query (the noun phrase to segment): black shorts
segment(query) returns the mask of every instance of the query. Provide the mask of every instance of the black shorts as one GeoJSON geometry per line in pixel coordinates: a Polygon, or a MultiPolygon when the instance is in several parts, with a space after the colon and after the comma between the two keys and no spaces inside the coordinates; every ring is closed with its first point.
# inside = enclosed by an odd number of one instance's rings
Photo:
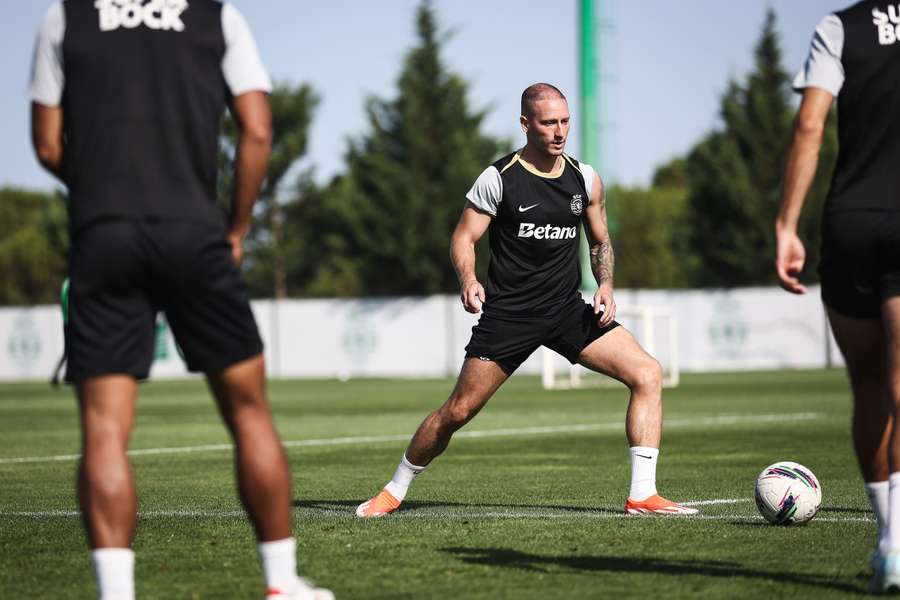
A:
{"type": "Polygon", "coordinates": [[[819,268],[822,297],[825,305],[848,317],[863,319],[872,319],[881,317],[881,304],[885,299],[900,295],[900,212],[872,211],[826,213],[823,219],[822,256],[819,268]]]}
{"type": "Polygon", "coordinates": [[[69,319],[64,333],[68,360],[66,380],[72,382],[107,374],[126,374],[146,380],[154,357],[156,312],[163,310],[190,371],[214,373],[260,353],[263,347],[240,274],[232,259],[224,225],[194,221],[105,220],[93,224],[75,233],[70,254],[69,319]]]}
{"type": "Polygon", "coordinates": [[[579,298],[565,305],[551,317],[513,317],[484,313],[475,327],[470,341],[465,349],[467,358],[473,357],[495,362],[508,374],[512,374],[539,346],[545,346],[564,356],[570,363],[575,364],[583,349],[620,324],[614,321],[603,329],[597,324],[598,316],[594,314],[592,307],[579,298]]]}

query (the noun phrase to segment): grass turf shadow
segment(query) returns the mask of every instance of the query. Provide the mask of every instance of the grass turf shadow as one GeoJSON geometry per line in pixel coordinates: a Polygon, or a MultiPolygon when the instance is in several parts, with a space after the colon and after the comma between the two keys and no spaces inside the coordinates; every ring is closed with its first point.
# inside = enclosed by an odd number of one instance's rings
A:
{"type": "Polygon", "coordinates": [[[863,588],[847,583],[810,575],[752,569],[733,562],[690,560],[670,560],[648,557],[598,556],[582,555],[559,556],[534,554],[506,548],[476,548],[448,547],[440,550],[467,564],[511,568],[540,573],[547,573],[549,567],[557,567],[573,571],[630,574],[651,573],[669,575],[698,575],[708,577],[730,578],[739,577],[769,580],[780,583],[786,582],[807,586],[857,593],[864,592],[863,588]]]}
{"type": "MultiPolygon", "coordinates": [[[[574,506],[567,505],[539,504],[476,503],[444,501],[423,501],[412,500],[403,502],[402,509],[405,513],[424,509],[457,508],[491,509],[500,510],[504,509],[549,510],[576,513],[593,513],[622,514],[623,510],[606,507],[574,506]]],[[[347,509],[354,510],[363,500],[295,500],[292,505],[296,508],[321,509],[347,509]]]]}

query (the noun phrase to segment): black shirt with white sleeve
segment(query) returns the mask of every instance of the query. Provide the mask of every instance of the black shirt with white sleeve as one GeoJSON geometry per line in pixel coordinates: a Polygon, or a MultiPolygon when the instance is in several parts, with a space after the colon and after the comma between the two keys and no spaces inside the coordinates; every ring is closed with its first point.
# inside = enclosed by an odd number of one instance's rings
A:
{"type": "Polygon", "coordinates": [[[68,0],[55,2],[48,10],[37,37],[30,87],[31,100],[42,105],[62,108],[64,120],[63,178],[69,189],[73,231],[101,219],[122,218],[184,219],[221,222],[222,216],[216,205],[218,142],[223,113],[230,98],[251,91],[271,92],[271,84],[246,21],[233,6],[212,0],[68,0]]]}

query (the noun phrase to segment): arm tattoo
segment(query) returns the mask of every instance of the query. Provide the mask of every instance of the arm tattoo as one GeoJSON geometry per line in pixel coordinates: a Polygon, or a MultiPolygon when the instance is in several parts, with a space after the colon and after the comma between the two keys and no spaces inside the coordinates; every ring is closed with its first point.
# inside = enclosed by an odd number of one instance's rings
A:
{"type": "Polygon", "coordinates": [[[590,257],[591,267],[598,286],[606,284],[612,285],[614,265],[614,255],[611,241],[606,228],[606,200],[607,192],[605,186],[603,186],[599,199],[600,216],[604,226],[604,231],[602,237],[592,244],[590,248],[590,257]]]}
{"type": "Polygon", "coordinates": [[[591,267],[598,286],[608,283],[612,285],[614,264],[614,256],[611,242],[608,237],[604,240],[596,243],[590,248],[591,267]]]}

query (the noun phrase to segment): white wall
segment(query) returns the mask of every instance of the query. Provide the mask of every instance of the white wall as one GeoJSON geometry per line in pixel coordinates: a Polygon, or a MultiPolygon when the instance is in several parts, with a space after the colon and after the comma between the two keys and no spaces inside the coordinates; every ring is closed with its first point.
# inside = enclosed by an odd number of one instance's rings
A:
{"type": "MultiPolygon", "coordinates": [[[[270,376],[287,378],[436,377],[455,375],[464,356],[464,348],[478,317],[464,312],[456,296],[379,299],[255,301],[252,306],[266,347],[266,357],[270,376]]],[[[748,288],[733,290],[618,290],[617,303],[623,307],[640,305],[669,307],[678,322],[678,355],[682,372],[822,367],[843,364],[828,331],[817,287],[804,296],[794,296],[775,288],[748,288]]],[[[49,379],[63,349],[62,321],[58,307],[0,308],[0,381],[49,379]]],[[[176,378],[188,375],[167,329],[159,345],[151,377],[176,378]]],[[[521,372],[537,373],[541,370],[539,351],[521,367],[521,372]]],[[[639,330],[639,324],[622,319],[627,327],[639,330]]],[[[664,364],[670,357],[660,356],[664,364]]]]}
{"type": "Polygon", "coordinates": [[[817,285],[801,296],[793,295],[778,288],[744,288],[732,290],[699,290],[677,291],[655,290],[618,292],[616,302],[622,305],[670,306],[678,320],[680,365],[685,372],[795,368],[814,368],[826,366],[830,347],[832,365],[843,364],[839,353],[833,343],[817,285]]]}
{"type": "Polygon", "coordinates": [[[20,380],[49,380],[57,363],[63,352],[62,315],[59,307],[45,306],[30,308],[0,308],[0,381],[20,380]]]}

